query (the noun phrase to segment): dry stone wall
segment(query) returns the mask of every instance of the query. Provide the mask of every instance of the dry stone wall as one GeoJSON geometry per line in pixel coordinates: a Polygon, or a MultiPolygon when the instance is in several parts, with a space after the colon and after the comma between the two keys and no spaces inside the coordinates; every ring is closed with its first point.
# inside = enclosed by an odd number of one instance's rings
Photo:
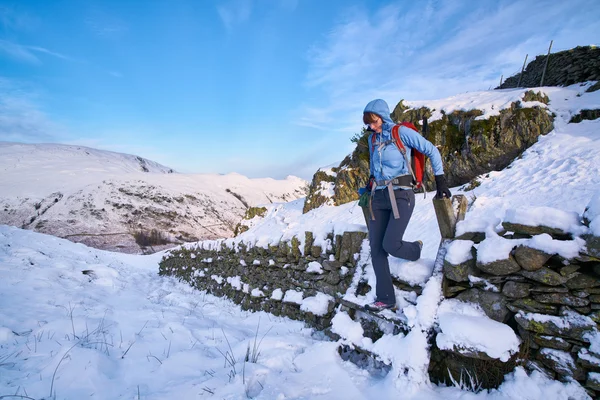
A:
{"type": "Polygon", "coordinates": [[[296,237],[267,248],[240,243],[234,248],[227,245],[224,241],[211,248],[193,247],[182,247],[167,254],[160,263],[159,275],[174,276],[196,288],[218,296],[226,296],[245,309],[256,311],[261,310],[277,315],[281,315],[306,322],[317,329],[324,329],[330,325],[330,321],[333,316],[334,298],[339,293],[345,293],[352,281],[357,260],[367,233],[361,232],[345,232],[341,235],[330,235],[325,242],[325,246],[316,245],[312,232],[305,232],[302,250],[300,240],[296,237]]]}
{"type": "MultiPolygon", "coordinates": [[[[527,65],[520,82],[520,87],[540,87],[541,80],[546,60],[548,59],[548,66],[544,78],[544,86],[567,86],[576,83],[590,81],[600,81],[600,48],[593,46],[581,46],[572,49],[550,54],[549,60],[547,55],[540,55],[527,65]]],[[[518,87],[520,77],[521,73],[518,74],[505,80],[497,89],[514,88],[518,87]]]]}
{"type": "MultiPolygon", "coordinates": [[[[599,256],[600,243],[597,237],[587,234],[575,238],[573,233],[548,226],[531,226],[526,224],[503,222],[504,231],[495,239],[495,246],[506,246],[508,252],[506,257],[495,260],[482,259],[480,250],[488,238],[481,232],[467,232],[458,238],[463,244],[471,242],[471,257],[465,257],[464,261],[451,263],[446,259],[444,265],[444,296],[478,304],[490,318],[510,326],[522,340],[521,353],[507,363],[495,362],[494,371],[502,370],[506,373],[520,363],[528,368],[542,371],[552,378],[563,380],[575,379],[583,385],[593,398],[600,396],[600,351],[596,337],[600,318],[600,262],[599,256]],[[573,247],[586,249],[570,257],[564,257],[565,250],[573,247]],[[540,246],[544,241],[552,246],[540,246]]],[[[466,370],[474,376],[483,376],[490,369],[489,358],[467,352],[454,352],[444,351],[437,355],[438,369],[452,371],[456,377],[466,370]]],[[[496,385],[503,380],[501,376],[496,385]]]]}

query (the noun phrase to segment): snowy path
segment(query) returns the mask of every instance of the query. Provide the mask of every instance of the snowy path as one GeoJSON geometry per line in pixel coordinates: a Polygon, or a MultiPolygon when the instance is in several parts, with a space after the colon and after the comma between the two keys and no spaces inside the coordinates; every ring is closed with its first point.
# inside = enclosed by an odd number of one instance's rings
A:
{"type": "Polygon", "coordinates": [[[348,374],[354,367],[342,362],[337,355],[335,343],[319,341],[311,338],[311,331],[301,323],[263,313],[245,312],[229,301],[205,295],[171,279],[157,276],[159,256],[129,256],[99,251],[51,237],[2,225],[0,229],[0,298],[2,305],[0,328],[0,395],[17,394],[38,398],[49,397],[51,385],[57,397],[71,399],[89,397],[108,399],[137,398],[138,386],[141,399],[177,399],[210,398],[239,398],[254,397],[260,394],[260,398],[309,398],[330,393],[333,387],[346,399],[369,398],[358,388],[367,378],[361,370],[348,374]],[[243,363],[248,346],[251,354],[258,327],[258,363],[243,363]],[[236,362],[234,366],[224,360],[232,351],[236,362]],[[83,275],[82,270],[94,270],[93,275],[83,275]]]}

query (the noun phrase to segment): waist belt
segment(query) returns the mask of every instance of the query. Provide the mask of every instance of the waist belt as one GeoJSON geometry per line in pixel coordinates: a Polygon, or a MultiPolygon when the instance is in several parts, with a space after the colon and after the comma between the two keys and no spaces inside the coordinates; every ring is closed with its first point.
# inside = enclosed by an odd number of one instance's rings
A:
{"type": "Polygon", "coordinates": [[[413,185],[413,180],[411,175],[404,175],[392,179],[390,180],[377,180],[376,183],[377,186],[387,186],[389,183],[393,186],[399,186],[412,187],[413,185]]]}
{"type": "MultiPolygon", "coordinates": [[[[393,187],[398,186],[410,188],[413,186],[413,180],[411,175],[404,175],[388,180],[377,180],[376,183],[377,186],[386,186],[388,190],[391,205],[394,219],[399,219],[399,213],[397,205],[393,187]]],[[[372,210],[372,200],[369,204],[371,217],[372,220],[376,220],[372,210]]],[[[375,190],[371,190],[371,196],[374,196],[375,190]]]]}

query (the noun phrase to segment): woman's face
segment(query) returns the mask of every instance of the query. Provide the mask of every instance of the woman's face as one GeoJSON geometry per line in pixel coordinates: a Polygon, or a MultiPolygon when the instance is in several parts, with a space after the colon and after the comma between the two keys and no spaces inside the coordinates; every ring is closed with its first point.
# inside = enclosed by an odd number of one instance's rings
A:
{"type": "Polygon", "coordinates": [[[369,124],[370,129],[378,133],[381,133],[382,131],[382,120],[380,117],[376,117],[376,120],[373,122],[369,124]]]}

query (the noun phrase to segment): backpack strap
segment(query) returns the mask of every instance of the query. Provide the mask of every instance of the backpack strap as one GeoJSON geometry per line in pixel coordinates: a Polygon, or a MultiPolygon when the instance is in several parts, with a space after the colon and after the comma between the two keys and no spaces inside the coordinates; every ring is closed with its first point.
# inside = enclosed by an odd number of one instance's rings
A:
{"type": "Polygon", "coordinates": [[[403,155],[409,172],[413,179],[413,182],[418,182],[416,178],[415,174],[412,168],[411,162],[409,158],[405,147],[400,137],[399,130],[400,126],[405,126],[404,124],[395,125],[392,129],[392,137],[395,143],[399,150],[403,155]]]}

